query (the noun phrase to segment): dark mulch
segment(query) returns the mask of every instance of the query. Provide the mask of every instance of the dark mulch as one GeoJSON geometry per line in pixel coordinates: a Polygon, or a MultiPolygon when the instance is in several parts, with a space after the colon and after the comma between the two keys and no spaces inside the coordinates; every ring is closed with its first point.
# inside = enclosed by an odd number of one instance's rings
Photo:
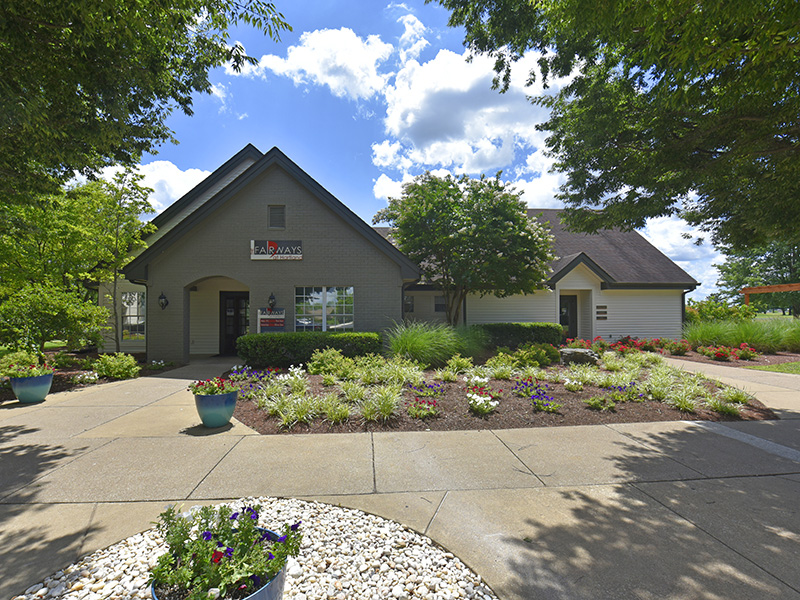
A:
{"type": "MultiPolygon", "coordinates": [[[[606,390],[586,386],[582,392],[570,392],[560,384],[548,383],[550,395],[555,402],[562,405],[557,413],[534,412],[529,399],[519,397],[511,392],[514,382],[493,380],[488,383],[492,389],[500,393],[500,403],[493,413],[484,417],[476,416],[469,411],[463,383],[446,383],[444,394],[436,398],[439,408],[439,416],[422,420],[409,417],[404,404],[397,417],[385,422],[366,422],[356,413],[345,423],[334,425],[320,419],[308,424],[296,424],[290,429],[282,428],[278,419],[257,408],[253,401],[240,399],[233,414],[236,419],[262,434],[350,433],[355,432],[444,431],[549,427],[618,423],[690,420],[731,421],[777,419],[776,415],[757,400],[742,408],[740,417],[725,416],[705,409],[698,409],[696,413],[683,413],[663,403],[654,401],[617,403],[613,411],[604,412],[591,409],[582,401],[596,395],[606,394],[606,390]]],[[[317,394],[332,390],[321,386],[321,376],[311,376],[312,392],[317,394]]],[[[407,390],[403,395],[406,403],[414,398],[407,390]]]]}
{"type": "Polygon", "coordinates": [[[664,355],[672,358],[694,362],[704,363],[743,368],[760,365],[773,365],[782,364],[790,362],[800,362],[800,354],[796,353],[781,352],[774,354],[763,354],[751,360],[741,360],[719,361],[705,356],[692,351],[685,356],[676,356],[664,355]]]}
{"type": "MultiPolygon", "coordinates": [[[[88,371],[74,365],[73,367],[61,368],[55,370],[50,393],[54,393],[73,390],[113,381],[112,379],[102,378],[93,384],[81,384],[74,381],[75,376],[88,371]]],[[[141,377],[151,376],[163,373],[176,367],[171,367],[155,370],[146,368],[144,363],[145,359],[144,353],[134,355],[142,368],[139,375],[141,377]]],[[[8,382],[0,384],[0,403],[16,400],[8,382]]],[[[95,352],[78,352],[71,353],[74,357],[82,360],[88,358],[95,359],[100,355],[95,352]]],[[[46,355],[51,356],[54,352],[45,352],[46,355]]]]}

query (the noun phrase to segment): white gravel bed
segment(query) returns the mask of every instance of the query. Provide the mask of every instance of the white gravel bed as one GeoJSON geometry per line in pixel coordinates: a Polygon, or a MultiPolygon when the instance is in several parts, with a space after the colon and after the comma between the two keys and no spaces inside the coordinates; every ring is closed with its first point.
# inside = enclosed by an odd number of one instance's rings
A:
{"type": "MultiPolygon", "coordinates": [[[[238,507],[261,504],[259,525],[278,530],[283,524],[302,521],[303,542],[300,555],[288,563],[284,598],[292,600],[413,600],[453,600],[463,598],[479,600],[497,600],[496,595],[456,557],[433,544],[430,539],[391,521],[355,510],[302,500],[262,497],[242,499],[229,504],[238,507]]],[[[90,555],[34,585],[11,600],[141,600],[150,598],[149,569],[166,549],[154,527],[90,555]]]]}

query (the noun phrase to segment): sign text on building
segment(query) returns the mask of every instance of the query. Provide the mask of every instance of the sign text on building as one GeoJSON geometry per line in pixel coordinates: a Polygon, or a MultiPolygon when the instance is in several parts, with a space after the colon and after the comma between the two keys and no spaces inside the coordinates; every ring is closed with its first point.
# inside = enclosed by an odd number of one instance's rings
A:
{"type": "Polygon", "coordinates": [[[300,260],[303,258],[302,245],[302,241],[296,240],[283,241],[275,240],[251,240],[251,260],[300,260]]]}

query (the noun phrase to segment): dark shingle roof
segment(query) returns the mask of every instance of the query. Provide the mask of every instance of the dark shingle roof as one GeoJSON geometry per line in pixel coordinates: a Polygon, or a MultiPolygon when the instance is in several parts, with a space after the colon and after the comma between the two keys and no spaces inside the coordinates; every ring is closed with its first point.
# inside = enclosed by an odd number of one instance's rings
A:
{"type": "MultiPolygon", "coordinates": [[[[636,231],[627,232],[615,229],[601,231],[594,234],[576,233],[565,230],[561,221],[559,209],[529,209],[528,216],[550,224],[550,229],[554,239],[554,253],[557,258],[551,265],[552,273],[548,283],[552,286],[579,264],[584,264],[600,278],[604,288],[654,288],[693,289],[700,284],[636,231]]],[[[373,227],[379,234],[394,244],[391,227],[373,227]]]]}
{"type": "Polygon", "coordinates": [[[693,288],[700,284],[637,232],[614,229],[600,231],[594,234],[578,233],[565,230],[560,217],[561,211],[557,209],[529,209],[529,217],[549,222],[554,241],[554,251],[558,259],[552,264],[553,272],[550,281],[554,283],[569,272],[577,263],[582,262],[597,273],[603,281],[604,287],[655,287],[693,288]]]}

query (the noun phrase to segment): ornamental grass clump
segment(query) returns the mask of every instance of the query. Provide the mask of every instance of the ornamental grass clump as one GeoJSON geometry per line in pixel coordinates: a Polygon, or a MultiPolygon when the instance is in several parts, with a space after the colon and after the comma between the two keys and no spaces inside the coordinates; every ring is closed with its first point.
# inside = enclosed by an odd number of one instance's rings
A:
{"type": "Polygon", "coordinates": [[[299,522],[284,525],[281,531],[273,535],[265,529],[259,528],[259,504],[236,512],[226,504],[218,507],[206,506],[180,515],[174,507],[170,507],[160,515],[157,527],[167,546],[167,552],[159,557],[156,564],[151,570],[150,579],[159,598],[174,600],[211,600],[215,598],[237,600],[247,596],[264,586],[285,566],[287,558],[298,556],[302,539],[299,522]]]}

